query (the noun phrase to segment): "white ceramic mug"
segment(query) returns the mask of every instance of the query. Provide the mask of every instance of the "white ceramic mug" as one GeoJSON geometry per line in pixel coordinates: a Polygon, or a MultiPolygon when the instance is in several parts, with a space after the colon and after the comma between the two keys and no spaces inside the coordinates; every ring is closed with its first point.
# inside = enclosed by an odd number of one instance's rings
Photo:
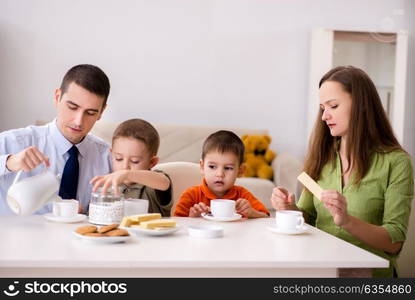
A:
{"type": "Polygon", "coordinates": [[[277,229],[278,228],[282,230],[295,230],[302,227],[304,224],[304,219],[301,211],[287,210],[276,211],[276,217],[275,215],[277,229]]]}
{"type": "Polygon", "coordinates": [[[53,201],[53,215],[57,217],[70,218],[74,217],[78,214],[79,206],[79,202],[73,199],[69,200],[53,201]]]}
{"type": "Polygon", "coordinates": [[[23,179],[19,181],[22,171],[18,172],[14,180],[7,193],[7,202],[11,210],[18,215],[30,215],[43,206],[47,202],[59,199],[57,192],[60,184],[58,178],[53,173],[47,170],[45,172],[29,177],[23,179]]]}
{"type": "Polygon", "coordinates": [[[219,199],[215,199],[210,201],[210,208],[212,216],[217,217],[230,217],[234,216],[235,212],[235,201],[233,200],[219,199]]]}
{"type": "Polygon", "coordinates": [[[128,216],[140,214],[144,214],[148,213],[149,203],[150,202],[146,199],[141,199],[128,198],[124,199],[124,216],[128,216]]]}

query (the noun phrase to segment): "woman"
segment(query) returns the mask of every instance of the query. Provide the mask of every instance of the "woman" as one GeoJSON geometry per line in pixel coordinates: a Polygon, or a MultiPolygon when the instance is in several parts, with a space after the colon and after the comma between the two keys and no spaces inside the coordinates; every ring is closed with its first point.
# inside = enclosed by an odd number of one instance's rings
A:
{"type": "Polygon", "coordinates": [[[363,70],[353,67],[335,67],[324,75],[319,84],[320,92],[320,109],[312,135],[304,169],[323,189],[320,201],[307,190],[303,192],[296,206],[293,194],[280,187],[274,189],[271,199],[274,208],[278,210],[302,210],[307,222],[325,231],[389,260],[390,268],[373,270],[373,277],[391,277],[397,274],[396,259],[405,241],[411,202],[413,195],[413,177],[411,161],[395,137],[373,82],[363,70]]]}

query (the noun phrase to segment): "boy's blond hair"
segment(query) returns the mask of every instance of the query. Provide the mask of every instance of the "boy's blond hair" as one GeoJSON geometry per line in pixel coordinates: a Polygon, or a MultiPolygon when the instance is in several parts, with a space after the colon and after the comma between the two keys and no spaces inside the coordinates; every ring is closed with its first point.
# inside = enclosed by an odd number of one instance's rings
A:
{"type": "Polygon", "coordinates": [[[230,152],[236,155],[241,166],[242,162],[243,164],[245,147],[242,141],[236,134],[231,131],[224,130],[220,130],[210,135],[205,141],[202,148],[202,161],[208,153],[212,151],[217,151],[220,153],[230,152]]]}
{"type": "Polygon", "coordinates": [[[159,134],[156,129],[148,122],[144,120],[140,119],[131,119],[121,123],[115,130],[113,136],[112,141],[113,145],[116,139],[122,137],[133,138],[144,143],[151,156],[156,156],[159,148],[160,140],[159,134]]]}

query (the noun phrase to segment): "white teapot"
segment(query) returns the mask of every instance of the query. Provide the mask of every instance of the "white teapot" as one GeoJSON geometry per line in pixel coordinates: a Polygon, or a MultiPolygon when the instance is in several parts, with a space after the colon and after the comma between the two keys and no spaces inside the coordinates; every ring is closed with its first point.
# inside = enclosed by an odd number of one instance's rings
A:
{"type": "Polygon", "coordinates": [[[19,181],[22,171],[18,172],[14,180],[7,193],[7,202],[11,210],[18,215],[30,215],[43,206],[46,202],[57,200],[59,202],[60,198],[57,194],[60,184],[59,177],[48,170],[46,171],[34,176],[25,178],[19,181]]]}

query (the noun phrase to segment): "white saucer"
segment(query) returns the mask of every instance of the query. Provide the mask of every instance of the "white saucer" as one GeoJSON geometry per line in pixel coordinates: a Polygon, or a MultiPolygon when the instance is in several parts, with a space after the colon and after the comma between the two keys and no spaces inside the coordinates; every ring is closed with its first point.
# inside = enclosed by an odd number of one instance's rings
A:
{"type": "Polygon", "coordinates": [[[267,229],[275,233],[290,235],[296,235],[304,233],[309,230],[308,226],[304,225],[293,230],[286,230],[280,229],[274,224],[267,226],[267,229]]]}
{"type": "Polygon", "coordinates": [[[64,217],[56,216],[51,213],[48,213],[43,215],[45,219],[49,220],[50,221],[64,223],[74,223],[83,221],[87,216],[83,214],[78,214],[73,217],[64,217]]]}
{"type": "Polygon", "coordinates": [[[209,220],[213,221],[226,222],[238,220],[242,218],[242,215],[235,213],[233,216],[229,217],[215,217],[210,214],[202,213],[201,216],[206,219],[209,220]]]}
{"type": "Polygon", "coordinates": [[[104,244],[113,243],[120,243],[128,241],[130,238],[131,240],[131,236],[108,236],[98,237],[82,235],[74,231],[73,230],[73,234],[77,237],[85,241],[89,241],[91,242],[104,244]]]}
{"type": "Polygon", "coordinates": [[[119,228],[124,229],[130,232],[131,233],[139,234],[143,234],[151,236],[163,236],[171,234],[179,230],[180,230],[181,226],[177,225],[174,227],[159,229],[148,229],[137,227],[121,227],[119,228]]]}

